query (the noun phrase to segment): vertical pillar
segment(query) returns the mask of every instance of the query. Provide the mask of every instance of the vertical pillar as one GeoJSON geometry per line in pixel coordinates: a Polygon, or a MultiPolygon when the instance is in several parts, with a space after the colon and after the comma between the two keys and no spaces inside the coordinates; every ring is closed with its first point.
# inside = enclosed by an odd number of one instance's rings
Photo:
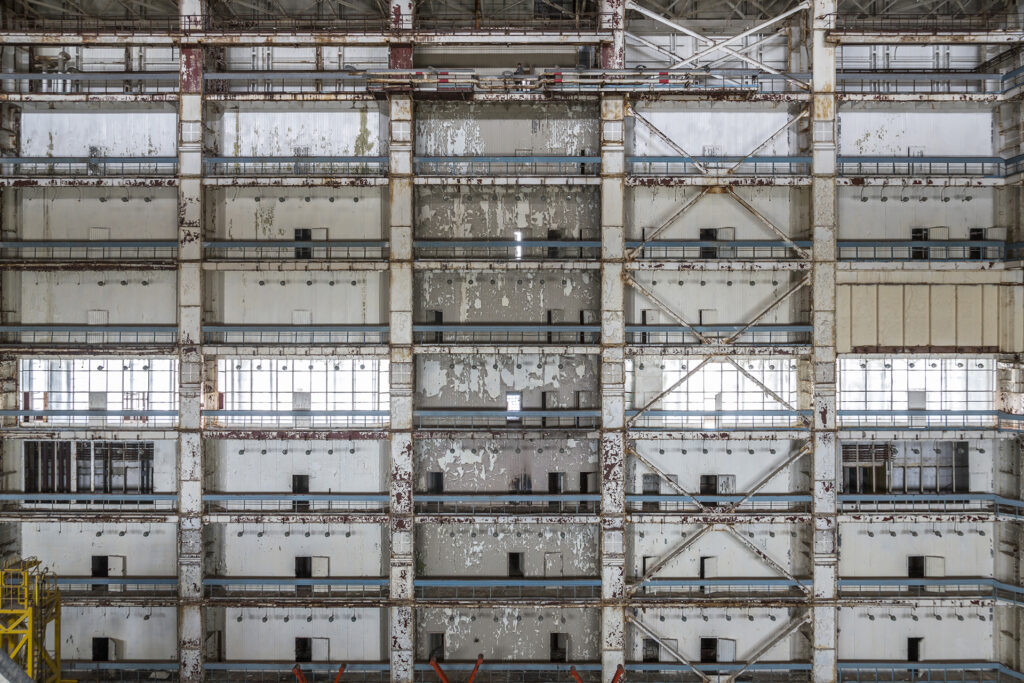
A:
{"type": "Polygon", "coordinates": [[[400,604],[391,608],[390,620],[391,640],[390,646],[391,680],[395,683],[410,683],[413,679],[414,636],[413,591],[414,570],[413,485],[413,354],[412,341],[413,273],[412,263],[413,251],[412,215],[413,211],[413,102],[409,95],[396,95],[390,99],[388,236],[390,259],[389,321],[390,331],[390,446],[391,459],[390,498],[390,598],[400,604]]]}
{"type": "Polygon", "coordinates": [[[602,578],[602,654],[602,681],[609,681],[625,658],[624,570],[625,562],[625,385],[624,286],[623,271],[625,220],[625,160],[624,137],[626,100],[621,95],[601,99],[601,259],[602,277],[601,300],[601,409],[601,462],[602,482],[600,555],[602,578]]]}
{"type": "Polygon", "coordinates": [[[610,42],[601,43],[601,69],[623,69],[625,64],[625,8],[626,0],[601,0],[599,7],[599,26],[602,31],[611,32],[612,37],[610,42]]]}
{"type": "Polygon", "coordinates": [[[812,319],[813,333],[812,356],[813,379],[812,394],[813,417],[812,428],[813,452],[813,574],[814,588],[811,605],[813,620],[812,679],[814,683],[824,683],[837,680],[837,473],[836,358],[835,323],[837,214],[836,203],[836,108],[835,85],[836,64],[835,47],[825,42],[827,16],[836,11],[836,0],[813,0],[811,23],[812,57],[812,187],[811,208],[813,251],[812,274],[812,319]]]}
{"type": "MultiPolygon", "coordinates": [[[[202,476],[201,408],[203,397],[203,359],[201,347],[202,207],[201,168],[203,50],[198,46],[182,44],[180,51],[178,162],[178,309],[177,313],[179,364],[178,487],[178,577],[179,581],[178,644],[180,679],[183,683],[203,681],[202,649],[204,641],[202,603],[202,476]]],[[[202,0],[183,0],[178,7],[184,24],[203,14],[202,0]]]]}
{"type": "MultiPolygon", "coordinates": [[[[413,27],[413,0],[389,0],[389,26],[392,32],[411,32],[413,27]]],[[[413,69],[413,47],[410,37],[410,42],[392,43],[389,47],[389,69],[413,69]]]]}

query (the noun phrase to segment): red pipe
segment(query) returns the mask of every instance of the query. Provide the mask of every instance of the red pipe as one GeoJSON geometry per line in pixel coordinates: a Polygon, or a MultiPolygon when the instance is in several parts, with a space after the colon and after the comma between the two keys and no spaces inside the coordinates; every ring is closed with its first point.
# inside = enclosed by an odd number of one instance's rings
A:
{"type": "Polygon", "coordinates": [[[341,677],[345,671],[347,666],[346,664],[341,664],[333,683],[338,683],[341,677]]]}
{"type": "Polygon", "coordinates": [[[437,674],[442,683],[449,683],[449,681],[445,674],[441,668],[437,663],[435,658],[432,657],[430,660],[430,664],[437,674]]]}
{"type": "Polygon", "coordinates": [[[292,671],[296,677],[299,683],[307,683],[307,681],[303,674],[302,670],[298,664],[293,667],[292,671]]]}
{"type": "Polygon", "coordinates": [[[473,682],[484,659],[483,655],[479,654],[477,659],[476,664],[467,682],[468,683],[473,683],[473,682]]]}
{"type": "Polygon", "coordinates": [[[612,680],[612,683],[620,683],[624,675],[625,671],[624,666],[620,664],[617,668],[612,680]]]}
{"type": "Polygon", "coordinates": [[[575,667],[576,666],[570,666],[570,672],[571,676],[575,679],[576,683],[583,683],[583,682],[575,667]]]}

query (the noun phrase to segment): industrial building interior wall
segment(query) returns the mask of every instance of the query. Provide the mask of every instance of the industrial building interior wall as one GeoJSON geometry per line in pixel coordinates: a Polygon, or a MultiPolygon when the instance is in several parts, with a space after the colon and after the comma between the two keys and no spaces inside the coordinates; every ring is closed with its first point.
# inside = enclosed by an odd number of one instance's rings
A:
{"type": "MultiPolygon", "coordinates": [[[[571,27],[555,0],[537,41],[450,43],[416,34],[409,73],[386,75],[401,44],[265,39],[147,42],[135,36],[126,47],[56,40],[0,46],[2,133],[0,167],[0,382],[3,404],[0,545],[4,557],[37,557],[60,578],[65,598],[61,642],[70,675],[83,680],[137,672],[178,678],[289,677],[292,663],[371,681],[431,681],[431,659],[460,672],[482,654],[494,681],[569,680],[569,663],[590,683],[626,665],[628,680],[773,674],[788,680],[915,680],[923,661],[932,676],[1021,676],[1021,416],[1024,412],[1024,297],[1020,171],[1006,170],[1020,152],[1020,94],[960,83],[966,73],[1012,77],[1023,35],[941,42],[853,39],[831,36],[835,83],[821,84],[813,59],[831,2],[789,3],[576,3],[571,27]],[[580,39],[612,4],[627,27],[623,62],[603,69],[598,89],[527,91],[527,81],[561,69],[583,83],[612,35],[580,39]],[[113,92],[98,84],[2,78],[38,72],[172,75],[113,92]],[[369,69],[404,84],[325,86],[296,72],[340,72],[353,81],[369,69]],[[744,32],[727,54],[705,54],[709,42],[650,17],[651,11],[722,38],[744,32]],[[500,92],[449,91],[462,72],[505,80],[500,92]],[[697,64],[678,93],[667,87],[679,61],[697,64]],[[184,64],[200,53],[198,110],[184,64]],[[831,225],[822,224],[822,182],[835,193],[831,225]],[[201,674],[187,674],[183,652],[201,649],[201,674]],[[757,24],[792,9],[796,18],[770,30],[757,24]],[[199,201],[198,245],[187,206],[199,201]],[[198,554],[197,580],[185,567],[198,554]]],[[[519,16],[516,2],[486,0],[467,29],[437,3],[421,3],[414,16],[463,37],[519,16]]],[[[260,26],[247,3],[207,6],[211,21],[260,26]]],[[[337,19],[354,21],[373,7],[331,2],[337,19]]],[[[839,4],[838,13],[884,17],[874,3],[839,4]]],[[[299,21],[295,2],[279,0],[274,21],[299,21]]],[[[966,2],[958,12],[999,13],[1007,4],[966,2]]],[[[915,3],[896,3],[888,14],[915,13],[915,3]]]]}

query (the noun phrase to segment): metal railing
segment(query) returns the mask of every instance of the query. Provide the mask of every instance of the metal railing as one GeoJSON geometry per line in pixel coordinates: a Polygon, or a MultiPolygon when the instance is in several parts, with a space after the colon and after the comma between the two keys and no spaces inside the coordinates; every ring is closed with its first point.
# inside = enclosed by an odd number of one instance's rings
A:
{"type": "MultiPolygon", "coordinates": [[[[632,429],[668,429],[714,431],[770,430],[781,429],[808,429],[812,411],[808,410],[716,410],[702,411],[680,410],[646,410],[632,422],[632,429]]],[[[641,412],[635,409],[626,410],[627,417],[633,418],[641,412]]]]}
{"type": "Polygon", "coordinates": [[[1009,252],[1007,242],[993,240],[926,240],[922,241],[904,240],[886,240],[882,241],[862,240],[840,240],[837,244],[839,260],[864,261],[932,261],[1005,260],[1009,252]]]}
{"type": "Polygon", "coordinates": [[[705,343],[695,335],[696,332],[708,340],[723,341],[738,335],[733,344],[737,346],[754,345],[782,346],[810,343],[812,326],[801,324],[767,324],[750,326],[738,324],[732,325],[695,325],[691,326],[671,325],[626,325],[625,330],[627,344],[656,346],[661,345],[688,345],[705,343]]]}
{"type": "MultiPolygon", "coordinates": [[[[484,660],[474,681],[481,683],[573,683],[576,679],[569,671],[574,667],[577,675],[586,683],[598,683],[601,679],[601,665],[596,663],[513,662],[484,660]]],[[[437,683],[437,675],[427,662],[419,662],[414,665],[414,683],[437,683]]],[[[475,662],[454,662],[445,660],[441,665],[446,672],[459,672],[458,680],[465,679],[475,666],[475,662]]]]}
{"type": "Polygon", "coordinates": [[[854,156],[839,155],[837,159],[839,175],[844,176],[877,175],[913,176],[926,175],[949,176],[975,176],[1001,178],[1007,175],[1007,160],[997,156],[854,156]]]}
{"type": "Polygon", "coordinates": [[[644,156],[627,156],[626,161],[629,173],[635,176],[683,176],[708,174],[715,177],[726,175],[744,176],[755,175],[789,176],[810,174],[811,156],[668,156],[646,155],[644,156]]]}
{"type": "Polygon", "coordinates": [[[416,425],[421,428],[447,428],[460,429],[483,428],[520,429],[539,428],[593,429],[600,425],[601,415],[600,410],[593,409],[525,410],[517,411],[478,409],[418,409],[413,412],[416,425]]]}
{"type": "Polygon", "coordinates": [[[837,663],[838,679],[841,683],[889,683],[906,682],[951,683],[1015,683],[1024,679],[1024,675],[997,662],[969,661],[941,662],[865,661],[841,661],[837,663]]]}
{"type": "Polygon", "coordinates": [[[927,493],[861,494],[841,493],[837,496],[841,512],[869,513],[874,512],[888,513],[893,512],[953,512],[978,513],[991,512],[997,516],[1015,519],[1024,519],[1024,501],[1008,498],[991,493],[927,493]]]}
{"type": "Polygon", "coordinates": [[[388,594],[389,579],[373,577],[350,577],[344,578],[322,577],[306,578],[284,577],[212,577],[203,579],[204,594],[213,599],[249,598],[256,597],[330,599],[380,599],[388,594]]]}
{"type": "Polygon", "coordinates": [[[0,175],[7,177],[32,176],[82,176],[99,177],[110,176],[114,177],[133,176],[172,176],[177,172],[178,158],[173,156],[120,157],[55,156],[53,157],[0,157],[0,175]]]}
{"type": "Polygon", "coordinates": [[[414,342],[421,344],[452,344],[475,343],[511,344],[521,343],[544,344],[582,344],[591,345],[599,342],[601,329],[601,325],[557,325],[519,323],[515,324],[413,324],[414,342]]]}
{"type": "MultiPolygon", "coordinates": [[[[292,662],[227,661],[217,662],[203,661],[203,680],[212,683],[296,683],[296,677],[292,670],[296,663],[292,662]]],[[[342,680],[346,683],[390,683],[389,663],[347,663],[342,680]]],[[[339,669],[338,662],[305,662],[300,664],[303,677],[310,683],[336,683],[339,669]]]]}
{"type": "Polygon", "coordinates": [[[157,661],[149,660],[98,662],[88,661],[77,661],[62,659],[62,669],[68,679],[84,683],[144,683],[156,680],[171,683],[178,681],[179,662],[175,661],[157,661]]]}
{"type": "Polygon", "coordinates": [[[561,579],[550,578],[487,578],[414,578],[414,588],[416,596],[422,599],[507,599],[556,598],[562,600],[582,600],[600,597],[601,580],[589,578],[561,579]]]}
{"type": "Polygon", "coordinates": [[[840,31],[861,31],[877,33],[947,33],[1005,31],[1021,31],[1024,25],[1020,14],[1007,12],[987,13],[970,12],[951,15],[927,13],[897,13],[885,12],[877,14],[853,13],[838,13],[830,14],[825,17],[831,30],[840,31]]]}
{"type": "Polygon", "coordinates": [[[889,428],[912,429],[932,429],[943,428],[966,429],[997,429],[1002,414],[996,410],[862,410],[838,409],[839,428],[879,429],[889,428]]]}
{"type": "Polygon", "coordinates": [[[282,512],[313,512],[319,514],[327,512],[349,513],[354,512],[386,512],[389,505],[389,494],[369,493],[315,493],[311,494],[287,493],[265,493],[239,492],[202,494],[203,509],[208,514],[243,512],[277,513],[282,512]]]}
{"type": "Polygon", "coordinates": [[[128,426],[141,429],[176,426],[178,419],[178,410],[129,410],[47,409],[45,410],[0,410],[0,417],[17,417],[21,427],[97,427],[128,426]]]}
{"type": "Polygon", "coordinates": [[[156,596],[162,595],[167,596],[176,595],[178,590],[178,579],[174,577],[79,577],[60,575],[56,580],[64,596],[103,595],[113,599],[120,595],[126,597],[135,595],[156,596]]]}
{"type": "Polygon", "coordinates": [[[7,260],[84,260],[88,261],[103,260],[119,261],[130,260],[171,260],[176,256],[178,245],[177,241],[163,240],[125,240],[103,241],[72,240],[68,241],[46,240],[28,240],[24,241],[0,241],[0,258],[7,260]]]}
{"type": "Polygon", "coordinates": [[[377,240],[332,240],[310,241],[270,240],[234,240],[230,241],[206,241],[203,245],[207,259],[236,259],[240,260],[257,259],[307,260],[314,259],[386,259],[388,255],[388,242],[377,240]]]}
{"type": "Polygon", "coordinates": [[[940,72],[905,70],[867,70],[863,71],[840,71],[836,73],[838,92],[848,94],[856,93],[877,94],[935,94],[942,93],[999,95],[1004,92],[1004,75],[999,73],[981,73],[970,71],[954,71],[940,72]]]}
{"type": "Polygon", "coordinates": [[[210,344],[299,345],[324,344],[347,344],[351,345],[386,344],[388,339],[388,325],[249,325],[203,324],[202,329],[204,343],[210,344]]]}
{"type": "Polygon", "coordinates": [[[107,494],[85,493],[46,493],[24,492],[0,492],[0,504],[4,504],[3,509],[9,511],[13,509],[29,511],[36,510],[82,512],[95,511],[107,513],[111,511],[158,512],[176,510],[178,498],[176,493],[159,494],[113,493],[107,494]]]}
{"type": "Polygon", "coordinates": [[[601,242],[597,240],[574,241],[570,240],[417,240],[413,243],[417,258],[426,259],[434,258],[467,260],[474,259],[518,261],[551,260],[577,260],[596,259],[600,258],[601,242]]]}
{"type": "Polygon", "coordinates": [[[705,260],[726,259],[730,260],[745,259],[751,260],[764,259],[776,260],[802,258],[795,248],[810,249],[813,242],[806,240],[796,240],[791,243],[780,241],[750,240],[710,241],[690,240],[684,241],[676,240],[672,241],[662,240],[647,242],[632,240],[626,242],[626,249],[636,250],[635,259],[694,259],[705,260]]]}
{"type": "Polygon", "coordinates": [[[203,156],[204,172],[210,176],[381,176],[387,173],[388,157],[384,156],[203,156]]]}
{"type": "Polygon", "coordinates": [[[813,497],[808,494],[756,494],[748,497],[742,494],[730,495],[695,495],[691,496],[679,494],[666,495],[656,494],[626,494],[626,509],[631,512],[652,513],[667,512],[665,513],[696,512],[700,511],[698,503],[709,512],[723,512],[740,503],[733,512],[738,514],[754,512],[803,512],[809,510],[813,497]]]}
{"type": "Polygon", "coordinates": [[[415,172],[420,175],[433,176],[595,176],[600,172],[601,156],[585,156],[561,155],[539,156],[488,155],[486,156],[414,156],[415,172]]]}
{"type": "Polygon", "coordinates": [[[806,598],[805,590],[811,587],[812,579],[808,578],[801,581],[785,579],[725,578],[711,579],[651,578],[630,585],[637,588],[633,596],[637,600],[655,600],[667,597],[685,597],[691,599],[749,598],[758,599],[767,597],[778,598],[806,598]]]}
{"type": "MultiPolygon", "coordinates": [[[[435,31],[445,33],[453,31],[480,31],[514,29],[529,31],[558,32],[571,31],[594,31],[600,26],[601,13],[595,12],[562,12],[552,7],[537,5],[538,11],[543,7],[547,11],[523,12],[521,8],[519,12],[512,12],[500,9],[490,16],[477,12],[432,12],[425,8],[416,14],[413,20],[414,30],[431,32],[435,31]]],[[[609,20],[613,16],[608,14],[609,20]]]]}
{"type": "Polygon", "coordinates": [[[371,428],[375,429],[386,428],[388,424],[389,411],[385,410],[205,410],[203,414],[206,428],[217,428],[242,426],[255,427],[270,427],[300,429],[307,428],[340,427],[371,428]]]}
{"type": "Polygon", "coordinates": [[[251,72],[208,72],[203,74],[205,94],[264,93],[327,93],[360,92],[366,91],[369,76],[368,72],[344,71],[253,71],[251,72]]]}
{"type": "Polygon", "coordinates": [[[90,94],[177,93],[179,85],[179,72],[141,72],[79,72],[57,73],[0,73],[0,82],[5,92],[41,94],[90,94]]]}
{"type": "Polygon", "coordinates": [[[22,325],[0,325],[0,344],[68,346],[93,345],[171,345],[176,342],[178,330],[177,325],[107,325],[26,324],[22,325]]]}
{"type": "Polygon", "coordinates": [[[577,514],[594,513],[598,511],[601,498],[600,494],[585,494],[520,493],[500,494],[476,493],[470,494],[462,493],[429,494],[415,493],[413,500],[417,513],[430,514],[481,514],[490,512],[507,514],[511,513],[532,514],[554,513],[563,514],[577,514]]]}
{"type": "Polygon", "coordinates": [[[1024,603],[1024,589],[991,578],[981,577],[908,578],[904,577],[894,578],[852,577],[838,579],[837,584],[841,597],[861,597],[899,599],[918,598],[923,599],[934,598],[960,597],[987,598],[1014,604],[1024,603]]]}

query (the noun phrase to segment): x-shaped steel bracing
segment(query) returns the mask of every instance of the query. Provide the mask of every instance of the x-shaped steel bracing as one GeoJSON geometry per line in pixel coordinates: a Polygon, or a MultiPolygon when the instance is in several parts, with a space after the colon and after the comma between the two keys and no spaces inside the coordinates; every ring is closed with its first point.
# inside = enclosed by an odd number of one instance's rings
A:
{"type": "MultiPolygon", "coordinates": [[[[764,643],[743,663],[742,667],[729,674],[725,679],[727,683],[733,683],[754,664],[767,654],[771,649],[791,635],[811,619],[810,611],[806,611],[790,621],[777,631],[764,643]]],[[[712,678],[699,669],[675,648],[667,644],[666,639],[634,616],[626,615],[626,623],[631,623],[642,633],[657,643],[669,656],[690,668],[705,683],[711,683],[712,678]]]]}
{"type": "MultiPolygon", "coordinates": [[[[670,68],[675,69],[694,62],[701,57],[716,51],[722,51],[733,57],[786,80],[805,90],[811,89],[808,84],[745,54],[740,50],[733,49],[729,44],[762,30],[792,15],[809,7],[809,3],[804,2],[791,9],[748,30],[720,41],[715,41],[634,2],[630,1],[626,5],[626,9],[633,10],[678,32],[689,36],[709,45],[688,57],[684,57],[662,48],[658,52],[666,52],[677,61],[670,68]]],[[[648,48],[653,44],[648,43],[648,48]]]]}
{"type": "MultiPolygon", "coordinates": [[[[695,544],[698,540],[720,526],[731,534],[773,570],[795,583],[806,593],[810,590],[798,579],[766,553],[740,534],[731,526],[725,526],[712,522],[704,525],[693,535],[683,541],[661,557],[645,571],[638,581],[627,588],[629,595],[633,594],[642,587],[643,583],[661,572],[669,563],[695,544]]],[[[806,444],[799,449],[782,459],[780,463],[756,483],[738,500],[725,509],[725,514],[733,513],[747,500],[754,495],[779,473],[798,459],[811,452],[810,446],[806,444]]],[[[693,501],[703,510],[705,509],[692,495],[686,492],[668,477],[664,471],[654,465],[647,459],[639,455],[634,448],[627,446],[627,452],[635,457],[693,501]]]]}

